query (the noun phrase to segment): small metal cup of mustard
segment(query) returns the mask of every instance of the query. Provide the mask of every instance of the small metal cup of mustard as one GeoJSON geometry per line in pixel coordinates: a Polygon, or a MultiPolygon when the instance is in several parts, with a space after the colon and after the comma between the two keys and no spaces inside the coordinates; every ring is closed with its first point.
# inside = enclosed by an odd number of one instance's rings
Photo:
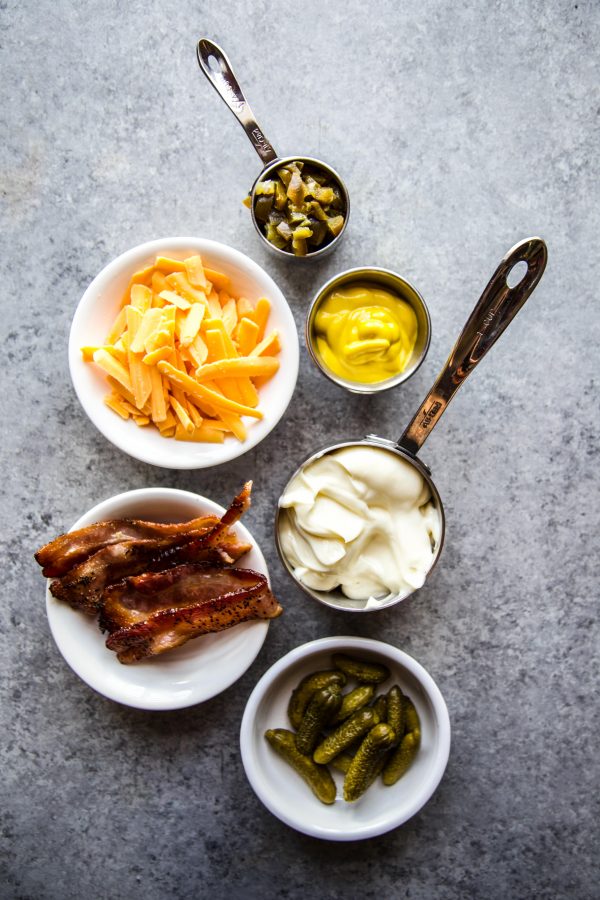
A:
{"type": "Polygon", "coordinates": [[[237,80],[227,56],[219,45],[203,37],[197,44],[197,59],[201,70],[243,128],[264,167],[255,180],[248,199],[253,224],[258,235],[271,252],[280,257],[311,261],[329,254],[337,247],[345,232],[350,214],[350,198],[342,178],[332,167],[320,160],[306,156],[291,156],[280,158],[258,124],[237,80]]]}
{"type": "Polygon", "coordinates": [[[311,358],[326,377],[352,393],[369,394],[387,390],[404,382],[416,372],[427,354],[431,336],[431,320],[425,301],[413,285],[392,270],[370,266],[349,269],[331,278],[315,295],[308,312],[306,322],[306,342],[311,358]]]}

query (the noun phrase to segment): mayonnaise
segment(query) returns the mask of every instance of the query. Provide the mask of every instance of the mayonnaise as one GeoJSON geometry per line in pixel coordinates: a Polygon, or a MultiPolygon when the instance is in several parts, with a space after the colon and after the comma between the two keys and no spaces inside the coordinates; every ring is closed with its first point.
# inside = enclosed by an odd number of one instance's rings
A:
{"type": "Polygon", "coordinates": [[[351,600],[373,601],[394,594],[405,595],[422,586],[433,561],[440,538],[441,524],[439,512],[432,501],[429,486],[417,469],[392,451],[370,446],[359,445],[346,447],[320,457],[302,469],[290,483],[280,500],[280,506],[287,511],[282,517],[280,536],[282,549],[299,581],[315,591],[330,591],[339,588],[351,600]]]}

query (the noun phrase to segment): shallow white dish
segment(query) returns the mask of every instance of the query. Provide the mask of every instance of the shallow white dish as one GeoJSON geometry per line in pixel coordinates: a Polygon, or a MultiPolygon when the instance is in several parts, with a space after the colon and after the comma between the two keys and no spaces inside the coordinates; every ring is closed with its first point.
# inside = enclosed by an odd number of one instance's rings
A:
{"type": "Polygon", "coordinates": [[[404,823],[423,807],[435,791],[445,771],[450,747],[450,724],[446,704],[434,681],[422,666],[406,653],[386,643],[366,638],[337,636],[313,641],[292,650],[271,667],[258,682],[248,701],[243,717],[240,737],[242,760],[248,779],[257,796],[272,813],[287,825],[307,835],[334,841],[353,841],[381,835],[404,823]],[[322,804],[290,766],[275,753],[263,736],[268,728],[291,728],[287,715],[287,707],[292,691],[303,677],[314,671],[333,668],[331,657],[337,651],[386,664],[391,669],[391,679],[378,687],[383,692],[397,682],[415,704],[421,721],[422,740],[418,756],[407,773],[393,786],[385,787],[379,778],[357,802],[345,803],[342,793],[343,775],[330,768],[338,789],[335,803],[329,806],[322,804]]]}
{"type": "MultiPolygon", "coordinates": [[[[59,650],[68,664],[79,677],[91,687],[108,698],[129,706],[150,710],[168,710],[186,707],[205,701],[223,691],[239,678],[253,662],[266,637],[269,623],[265,620],[246,622],[219,633],[203,635],[162,656],[129,665],[119,663],[116,654],[105,647],[106,636],[100,631],[97,620],[55,599],[46,588],[46,608],[51,631],[59,650]]],[[[71,530],[81,528],[101,520],[124,517],[164,522],[185,521],[200,515],[222,515],[225,509],[210,500],[186,491],[163,488],[148,488],[119,494],[97,505],[79,519],[71,530]]],[[[238,523],[233,527],[242,540],[252,544],[252,550],[238,561],[237,565],[268,575],[265,559],[247,528],[238,523]]]]}
{"type": "Polygon", "coordinates": [[[239,251],[214,241],[193,237],[171,237],[148,242],[123,253],[101,271],[83,294],[74,316],[69,337],[69,367],[75,391],[87,415],[103,435],[122,451],[146,463],[173,469],[195,469],[221,464],[242,455],[266,437],[281,419],[291,399],[298,375],[299,349],[297,330],[291,311],[283,294],[269,275],[256,263],[239,251]],[[278,329],[281,342],[280,369],[260,390],[259,408],[265,414],[262,420],[244,419],[249,431],[243,444],[230,435],[223,444],[206,444],[182,442],[162,437],[154,427],[139,428],[132,420],[123,420],[103,403],[103,398],[110,391],[104,373],[92,363],[83,362],[81,347],[101,344],[120,308],[122,299],[133,273],[151,264],[159,254],[181,259],[200,253],[204,263],[230,277],[233,291],[255,302],[263,295],[272,302],[267,330],[278,329]]]}

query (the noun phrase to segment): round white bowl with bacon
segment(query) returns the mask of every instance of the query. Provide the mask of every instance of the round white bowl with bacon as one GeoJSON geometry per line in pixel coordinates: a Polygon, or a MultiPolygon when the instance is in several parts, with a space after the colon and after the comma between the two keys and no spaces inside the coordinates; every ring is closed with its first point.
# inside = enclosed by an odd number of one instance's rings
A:
{"type": "MultiPolygon", "coordinates": [[[[204,701],[220,693],[241,677],[255,659],[267,635],[269,619],[254,619],[216,633],[205,634],[159,656],[126,666],[119,662],[116,654],[106,647],[106,635],[101,632],[96,618],[86,614],[55,598],[47,587],[46,608],[51,632],[60,652],[73,671],[94,690],[110,699],[129,706],[149,710],[167,710],[187,707],[204,701]]],[[[98,504],[82,516],[70,530],[74,531],[102,521],[125,518],[167,523],[188,521],[199,516],[222,516],[226,510],[213,501],[190,492],[166,488],[145,488],[116,495],[98,504]]],[[[251,549],[234,564],[269,577],[263,554],[247,528],[238,521],[232,528],[241,542],[251,544],[251,549]]]]}

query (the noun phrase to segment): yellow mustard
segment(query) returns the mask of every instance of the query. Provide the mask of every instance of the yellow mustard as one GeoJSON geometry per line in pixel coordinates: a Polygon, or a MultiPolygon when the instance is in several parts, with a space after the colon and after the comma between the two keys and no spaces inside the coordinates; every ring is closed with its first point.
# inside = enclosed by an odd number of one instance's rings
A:
{"type": "Polygon", "coordinates": [[[345,380],[368,384],[386,380],[402,372],[410,360],[416,340],[418,327],[415,313],[411,305],[393,293],[376,284],[356,282],[337,287],[320,302],[314,321],[314,337],[317,351],[326,367],[345,380]]]}

